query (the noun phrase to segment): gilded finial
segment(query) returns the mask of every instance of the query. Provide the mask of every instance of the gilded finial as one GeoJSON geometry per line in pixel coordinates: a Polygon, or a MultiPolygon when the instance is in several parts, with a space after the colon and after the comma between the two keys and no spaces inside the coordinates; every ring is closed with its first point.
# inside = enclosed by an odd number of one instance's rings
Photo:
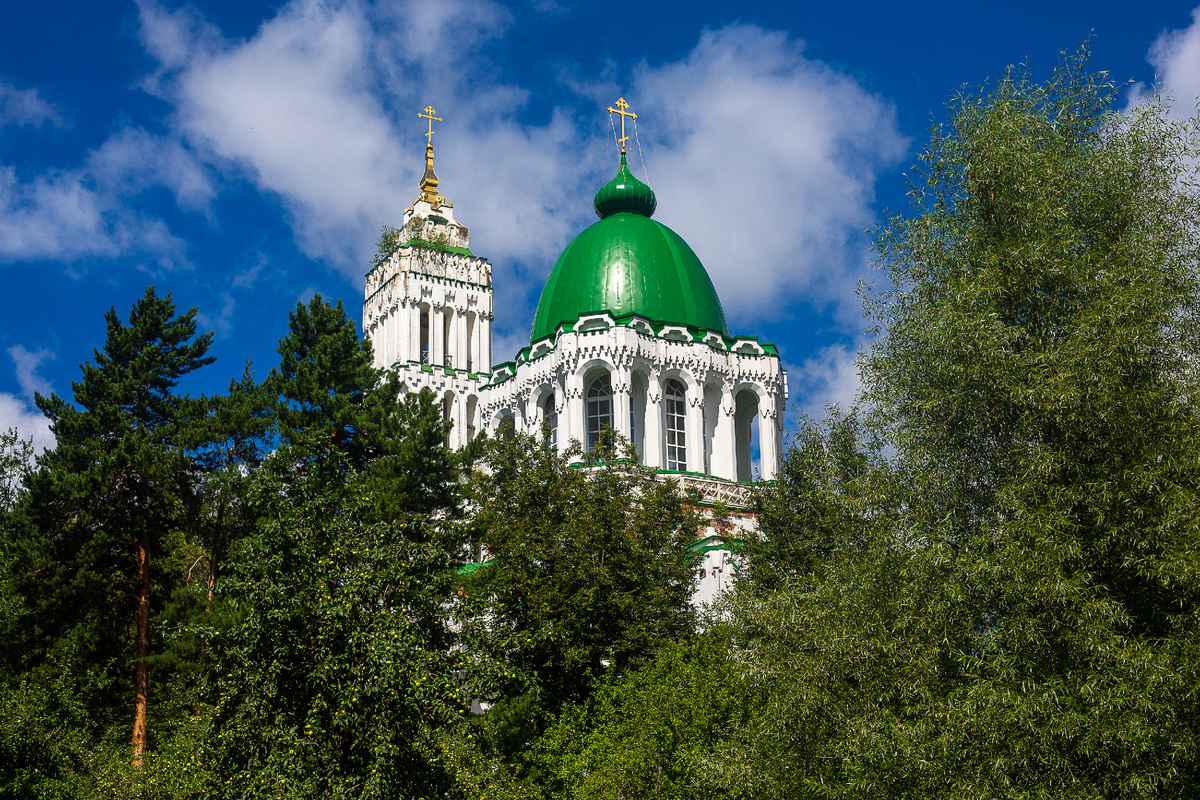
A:
{"type": "Polygon", "coordinates": [[[636,121],[637,115],[628,111],[629,105],[621,96],[615,104],[616,108],[609,106],[606,110],[611,114],[619,114],[621,118],[621,135],[618,141],[620,145],[620,154],[626,155],[626,142],[628,138],[625,129],[625,122],[627,117],[636,121]]]}
{"type": "Polygon", "coordinates": [[[430,105],[422,112],[418,112],[418,117],[427,119],[429,121],[428,125],[427,140],[427,147],[432,146],[432,136],[434,132],[432,125],[433,121],[443,121],[442,119],[435,116],[435,109],[430,105]]]}
{"type": "Polygon", "coordinates": [[[433,126],[434,121],[442,122],[442,118],[436,117],[434,108],[430,105],[422,112],[418,112],[418,117],[428,119],[428,124],[426,152],[426,161],[425,170],[420,183],[421,194],[414,202],[426,201],[435,209],[445,203],[445,199],[436,192],[439,182],[433,167],[434,149],[432,144],[433,126]]]}

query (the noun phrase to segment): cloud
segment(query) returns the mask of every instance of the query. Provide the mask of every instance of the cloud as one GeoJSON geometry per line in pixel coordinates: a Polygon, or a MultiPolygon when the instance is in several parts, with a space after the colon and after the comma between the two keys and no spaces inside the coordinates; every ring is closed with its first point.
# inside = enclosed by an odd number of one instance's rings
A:
{"type": "Polygon", "coordinates": [[[259,188],[280,198],[289,212],[298,244],[309,257],[324,259],[357,282],[381,224],[396,224],[415,195],[423,160],[416,110],[436,101],[440,123],[434,143],[445,156],[436,163],[446,196],[459,202],[461,221],[481,232],[487,255],[496,260],[544,260],[557,254],[572,227],[557,214],[572,183],[563,177],[577,161],[577,132],[566,116],[557,113],[545,126],[522,125],[515,116],[528,95],[524,90],[490,81],[471,48],[501,34],[512,20],[508,11],[496,3],[467,0],[440,3],[400,2],[377,4],[292,0],[245,41],[229,41],[188,7],[174,12],[147,0],[140,2],[142,41],[160,67],[144,86],[174,104],[177,131],[193,146],[208,152],[211,163],[236,169],[259,188]]]}
{"type": "Polygon", "coordinates": [[[165,268],[184,262],[185,243],[170,232],[161,220],[127,206],[124,197],[112,187],[97,188],[96,177],[85,168],[52,171],[22,182],[13,167],[0,164],[0,262],[24,260],[53,260],[72,262],[87,257],[115,258],[137,254],[149,255],[165,268]]]}
{"type": "Polygon", "coordinates": [[[80,166],[50,170],[23,180],[13,166],[0,164],[0,261],[49,260],[72,262],[89,257],[114,259],[134,255],[148,256],[163,268],[186,265],[185,242],[173,234],[161,219],[137,208],[136,196],[155,187],[167,187],[180,207],[205,213],[216,192],[209,170],[177,139],[154,135],[138,127],[123,127],[86,156],[80,166]]]}
{"type": "MultiPolygon", "coordinates": [[[[164,186],[170,190],[181,208],[204,211],[216,192],[206,168],[176,139],[153,135],[138,127],[123,127],[84,157],[81,164],[25,175],[18,171],[19,165],[0,162],[0,261],[53,260],[72,262],[87,257],[114,258],[130,255],[149,255],[164,267],[184,263],[184,243],[170,232],[162,221],[137,209],[131,200],[149,188],[164,186]]],[[[62,116],[33,89],[20,89],[0,79],[0,129],[7,125],[66,125],[62,116]]]]}
{"type": "Polygon", "coordinates": [[[10,125],[37,126],[44,124],[61,125],[66,124],[55,108],[41,98],[36,89],[19,89],[0,78],[0,128],[10,125]]]}
{"type": "MultiPolygon", "coordinates": [[[[1200,6],[1192,11],[1192,24],[1186,28],[1162,33],[1152,45],[1147,58],[1155,68],[1160,86],[1173,96],[1177,110],[1189,117],[1196,112],[1197,102],[1200,97],[1200,6]]],[[[1142,87],[1135,87],[1135,97],[1142,87]]]]}
{"type": "Polygon", "coordinates": [[[0,392],[0,430],[6,431],[10,429],[16,429],[23,439],[33,439],[35,453],[54,448],[55,440],[49,426],[49,422],[39,411],[33,410],[20,398],[11,394],[0,392]]]}
{"type": "Polygon", "coordinates": [[[31,405],[35,391],[47,396],[52,392],[51,384],[36,373],[42,361],[55,358],[55,354],[49,350],[30,351],[19,344],[9,348],[8,352],[14,363],[16,375],[23,397],[7,393],[0,393],[0,432],[15,428],[24,439],[33,438],[35,452],[54,448],[55,441],[47,419],[31,405]]]}
{"type": "Polygon", "coordinates": [[[132,197],[150,188],[164,187],[170,190],[180,208],[206,212],[216,192],[211,171],[178,139],[168,136],[155,136],[140,128],[121,129],[89,155],[86,161],[86,175],[112,199],[132,197]]]}
{"type": "Polygon", "coordinates": [[[201,330],[212,330],[218,333],[222,338],[226,338],[233,328],[233,314],[236,304],[231,294],[227,292],[221,294],[223,304],[220,312],[214,317],[199,310],[196,318],[201,330]]]}
{"type": "MultiPolygon", "coordinates": [[[[803,55],[803,45],[780,32],[740,25],[703,33],[695,49],[684,60],[655,67],[646,65],[636,71],[633,91],[627,96],[640,110],[640,134],[651,184],[659,197],[659,218],[682,235],[697,252],[712,277],[729,315],[743,323],[776,315],[803,295],[818,304],[849,298],[866,261],[863,230],[874,218],[874,182],[880,170],[895,163],[907,150],[908,142],[897,130],[894,108],[851,78],[803,55]]],[[[639,153],[631,155],[640,173],[639,153]]]]}
{"type": "Polygon", "coordinates": [[[824,418],[826,406],[838,405],[844,412],[855,405],[862,384],[860,371],[856,362],[860,344],[856,343],[836,343],[824,347],[797,367],[788,367],[789,394],[793,404],[798,405],[800,411],[815,419],[824,418]]]}
{"type": "Polygon", "coordinates": [[[8,352],[14,363],[17,379],[23,395],[32,402],[35,392],[49,397],[52,392],[52,387],[48,381],[36,374],[37,369],[42,361],[56,359],[55,353],[47,349],[35,351],[30,351],[20,344],[9,348],[8,352]]]}

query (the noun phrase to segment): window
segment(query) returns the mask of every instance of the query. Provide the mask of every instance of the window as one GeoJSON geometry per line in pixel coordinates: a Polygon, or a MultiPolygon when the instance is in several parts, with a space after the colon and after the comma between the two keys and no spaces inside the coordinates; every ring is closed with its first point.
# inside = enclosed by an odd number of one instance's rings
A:
{"type": "Polygon", "coordinates": [[[545,445],[551,449],[557,449],[557,416],[555,400],[555,396],[552,392],[543,402],[543,417],[546,427],[546,434],[545,445]]]}
{"type": "Polygon", "coordinates": [[[611,428],[613,423],[613,400],[610,378],[606,375],[596,379],[590,384],[587,394],[587,450],[592,450],[598,441],[601,431],[606,428],[611,428]]]}
{"type": "Polygon", "coordinates": [[[666,469],[674,471],[687,471],[685,426],[686,412],[686,390],[680,381],[672,379],[665,384],[666,444],[666,469]]]}
{"type": "Polygon", "coordinates": [[[473,313],[469,312],[466,316],[467,334],[466,371],[470,373],[474,372],[474,344],[476,340],[477,316],[473,313]]]}
{"type": "Polygon", "coordinates": [[[421,364],[426,365],[431,364],[430,355],[430,345],[429,330],[430,312],[427,306],[422,306],[420,313],[420,346],[419,359],[421,364]]]}

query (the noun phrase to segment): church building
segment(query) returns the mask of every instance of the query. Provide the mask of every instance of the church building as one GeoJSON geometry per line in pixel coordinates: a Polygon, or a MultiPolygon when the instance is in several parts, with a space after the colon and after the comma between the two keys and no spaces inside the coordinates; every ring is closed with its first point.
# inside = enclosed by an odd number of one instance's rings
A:
{"type": "MultiPolygon", "coordinates": [[[[542,290],[528,344],[509,361],[492,363],[494,307],[491,264],[470,250],[468,228],[455,219],[453,204],[439,194],[432,143],[434,108],[420,114],[430,122],[420,194],[405,212],[395,253],[367,273],[362,331],[373,343],[377,367],[396,371],[407,391],[431,389],[454,424],[448,445],[459,447],[484,430],[495,433],[507,424],[535,436],[547,431],[547,446],[563,449],[574,439],[590,450],[602,430],[609,427],[633,443],[644,464],[699,490],[706,503],[722,503],[734,511],[737,528],[751,528],[749,481],[773,479],[779,464],[787,384],[777,348],[754,337],[731,335],[718,295],[700,259],[678,234],[652,218],[658,204],[653,190],[633,175],[627,164],[625,122],[636,118],[622,98],[609,112],[621,117],[620,162],[616,175],[596,192],[592,203],[599,220],[578,234],[559,256],[542,290]]],[[[701,585],[698,600],[719,590],[730,560],[727,546],[715,534],[696,543],[694,549],[705,557],[701,585]]]]}

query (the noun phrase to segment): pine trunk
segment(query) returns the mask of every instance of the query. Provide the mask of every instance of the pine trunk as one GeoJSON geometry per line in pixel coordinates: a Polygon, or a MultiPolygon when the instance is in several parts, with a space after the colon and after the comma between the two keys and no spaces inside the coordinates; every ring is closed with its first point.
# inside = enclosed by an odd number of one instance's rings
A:
{"type": "Polygon", "coordinates": [[[132,762],[135,767],[141,768],[146,747],[147,707],[148,683],[148,666],[147,661],[150,654],[150,638],[149,634],[150,614],[149,535],[144,532],[138,546],[138,609],[136,643],[135,712],[132,739],[132,762]]]}

